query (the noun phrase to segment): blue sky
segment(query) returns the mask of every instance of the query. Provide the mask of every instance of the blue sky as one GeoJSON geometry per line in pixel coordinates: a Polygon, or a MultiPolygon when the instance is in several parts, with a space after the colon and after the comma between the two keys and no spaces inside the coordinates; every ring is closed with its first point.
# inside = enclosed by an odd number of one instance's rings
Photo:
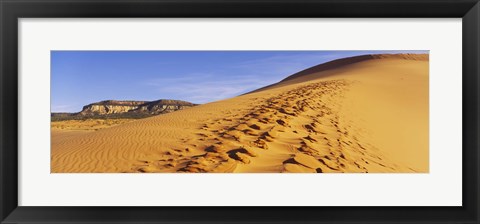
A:
{"type": "Polygon", "coordinates": [[[428,53],[428,51],[410,51],[51,51],[51,104],[52,112],[79,112],[84,105],[103,100],[145,100],[172,99],[183,100],[195,103],[205,103],[236,96],[241,94],[279,81],[292,74],[315,65],[340,58],[364,54],[381,53],[428,53]]]}

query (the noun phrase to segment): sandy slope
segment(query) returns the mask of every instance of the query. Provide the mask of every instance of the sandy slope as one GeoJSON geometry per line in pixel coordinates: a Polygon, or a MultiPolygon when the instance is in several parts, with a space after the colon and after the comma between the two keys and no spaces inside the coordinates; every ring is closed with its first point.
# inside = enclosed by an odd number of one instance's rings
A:
{"type": "Polygon", "coordinates": [[[93,131],[118,125],[130,122],[136,120],[134,119],[88,119],[84,120],[73,120],[55,121],[51,122],[51,127],[52,131],[61,131],[65,130],[80,131],[93,131]]]}
{"type": "Polygon", "coordinates": [[[349,63],[338,63],[325,69],[315,69],[295,75],[281,82],[252,93],[167,114],[139,120],[100,130],[65,136],[61,131],[52,132],[52,172],[428,172],[428,55],[380,55],[349,63]]]}

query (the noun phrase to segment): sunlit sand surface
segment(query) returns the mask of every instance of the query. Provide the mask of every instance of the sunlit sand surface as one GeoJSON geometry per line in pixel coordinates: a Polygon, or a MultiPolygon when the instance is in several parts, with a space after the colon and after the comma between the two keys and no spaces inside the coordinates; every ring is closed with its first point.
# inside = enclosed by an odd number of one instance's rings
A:
{"type": "Polygon", "coordinates": [[[170,113],[108,126],[83,128],[52,127],[51,173],[123,172],[207,172],[266,173],[292,172],[297,173],[331,173],[336,172],[359,173],[392,173],[429,172],[429,68],[428,55],[374,55],[362,60],[336,64],[327,68],[307,71],[291,77],[286,80],[251,93],[170,113]]]}

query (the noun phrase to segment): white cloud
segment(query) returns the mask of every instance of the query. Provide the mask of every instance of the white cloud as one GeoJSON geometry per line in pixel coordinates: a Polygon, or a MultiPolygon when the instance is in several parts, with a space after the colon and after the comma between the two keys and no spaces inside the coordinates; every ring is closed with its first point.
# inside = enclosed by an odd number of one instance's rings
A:
{"type": "Polygon", "coordinates": [[[73,105],[51,105],[51,112],[69,112],[73,111],[74,107],[73,105]]]}
{"type": "Polygon", "coordinates": [[[154,88],[154,92],[167,96],[174,96],[178,99],[189,101],[196,103],[205,103],[223,99],[239,95],[252,90],[271,84],[272,80],[259,79],[258,77],[248,75],[243,77],[235,76],[237,77],[229,77],[226,75],[217,75],[210,78],[203,78],[206,76],[193,76],[189,74],[177,79],[175,78],[157,79],[149,81],[147,85],[154,88]]]}

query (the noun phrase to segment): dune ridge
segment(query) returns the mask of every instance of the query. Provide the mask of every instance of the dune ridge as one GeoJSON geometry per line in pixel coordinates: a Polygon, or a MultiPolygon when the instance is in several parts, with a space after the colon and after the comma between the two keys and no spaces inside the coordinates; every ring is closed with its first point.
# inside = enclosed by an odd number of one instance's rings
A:
{"type": "Polygon", "coordinates": [[[275,173],[279,172],[308,173],[349,172],[355,173],[380,172],[428,172],[428,55],[371,55],[351,60],[347,63],[334,62],[336,66],[316,66],[293,75],[274,85],[241,96],[135,121],[96,131],[60,137],[52,132],[52,155],[51,172],[208,172],[275,173]]]}
{"type": "MultiPolygon", "coordinates": [[[[296,79],[308,75],[323,72],[328,70],[332,70],[346,66],[370,60],[381,59],[393,59],[410,60],[425,61],[429,61],[429,54],[369,54],[367,55],[363,55],[344,58],[338,59],[317,65],[306,69],[289,76],[276,83],[263,87],[253,91],[249,92],[250,93],[261,91],[269,88],[277,86],[282,83],[296,79]]],[[[326,76],[327,74],[323,75],[326,76]]]]}
{"type": "Polygon", "coordinates": [[[335,60],[315,66],[309,68],[289,76],[279,82],[282,82],[290,80],[306,75],[320,72],[337,68],[344,66],[369,60],[380,59],[394,59],[413,60],[428,61],[430,55],[426,54],[368,54],[370,55],[365,55],[349,57],[335,60]]]}

